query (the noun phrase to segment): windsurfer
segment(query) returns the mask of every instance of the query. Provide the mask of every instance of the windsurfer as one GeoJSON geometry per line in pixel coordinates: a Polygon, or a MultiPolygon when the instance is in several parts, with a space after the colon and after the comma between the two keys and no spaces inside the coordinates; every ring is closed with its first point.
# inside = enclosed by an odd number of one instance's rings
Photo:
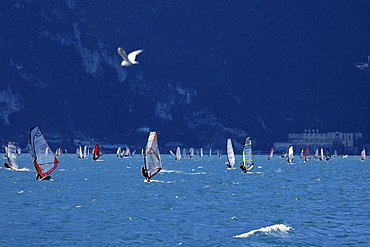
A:
{"type": "Polygon", "coordinates": [[[10,166],[5,160],[4,165],[6,168],[10,168],[10,166]]]}
{"type": "Polygon", "coordinates": [[[42,178],[40,174],[38,173],[37,172],[36,179],[36,180],[40,180],[42,178]]]}
{"type": "Polygon", "coordinates": [[[240,163],[240,167],[243,173],[246,173],[247,171],[247,170],[243,164],[244,163],[240,163]]]}
{"type": "Polygon", "coordinates": [[[226,160],[225,163],[227,166],[227,167],[231,168],[230,161],[228,160],[226,160]]]}
{"type": "Polygon", "coordinates": [[[149,179],[147,171],[144,167],[143,165],[141,169],[142,174],[149,183],[150,181],[150,177],[149,179]]]}

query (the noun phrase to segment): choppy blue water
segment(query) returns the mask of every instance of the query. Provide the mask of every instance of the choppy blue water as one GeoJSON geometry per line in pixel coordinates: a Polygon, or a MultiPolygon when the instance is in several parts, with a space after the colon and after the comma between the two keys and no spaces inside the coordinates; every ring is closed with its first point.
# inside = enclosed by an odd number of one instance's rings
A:
{"type": "Polygon", "coordinates": [[[207,157],[191,159],[185,158],[176,163],[171,155],[163,155],[164,170],[150,183],[144,183],[140,168],[143,164],[143,158],[139,155],[126,159],[120,159],[106,154],[101,157],[102,161],[80,160],[74,155],[61,155],[59,168],[52,175],[53,181],[36,181],[30,156],[22,153],[17,162],[20,168],[27,168],[31,171],[13,171],[0,168],[0,201],[1,209],[0,227],[0,245],[5,246],[171,246],[181,245],[186,246],[341,246],[345,245],[368,246],[370,242],[370,160],[360,162],[359,157],[333,158],[329,162],[312,160],[305,164],[298,157],[291,166],[283,159],[275,156],[272,161],[267,161],[266,156],[255,156],[256,166],[247,174],[241,173],[240,169],[228,170],[224,164],[225,158],[207,157]]]}

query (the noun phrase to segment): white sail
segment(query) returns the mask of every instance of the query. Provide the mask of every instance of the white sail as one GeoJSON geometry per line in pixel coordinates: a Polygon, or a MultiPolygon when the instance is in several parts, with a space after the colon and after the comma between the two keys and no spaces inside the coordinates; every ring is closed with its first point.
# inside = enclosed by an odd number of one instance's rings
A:
{"type": "Polygon", "coordinates": [[[287,156],[287,160],[289,164],[291,164],[294,158],[293,145],[290,145],[288,149],[287,156]]]}
{"type": "Polygon", "coordinates": [[[121,147],[118,147],[117,151],[116,152],[116,156],[119,157],[120,157],[121,151],[121,147]]]}
{"type": "Polygon", "coordinates": [[[235,157],[233,148],[231,139],[228,139],[227,142],[227,158],[226,165],[231,168],[233,168],[235,164],[235,157]]]}
{"type": "Polygon", "coordinates": [[[180,147],[177,147],[176,151],[175,160],[178,161],[181,159],[181,152],[180,147]]]}
{"type": "Polygon", "coordinates": [[[8,160],[9,164],[5,163],[4,166],[11,169],[18,169],[17,160],[17,150],[16,146],[14,142],[9,142],[7,147],[6,150],[6,156],[8,160]]]}
{"type": "Polygon", "coordinates": [[[84,146],[83,156],[84,158],[88,157],[89,153],[88,155],[88,147],[86,146],[84,146]]]}
{"type": "MultiPolygon", "coordinates": [[[[364,148],[361,153],[361,161],[365,161],[366,157],[366,151],[364,148]]],[[[8,148],[9,150],[9,147],[8,148]]]]}
{"type": "Polygon", "coordinates": [[[194,148],[190,148],[189,153],[189,157],[192,158],[194,157],[194,148]]]}

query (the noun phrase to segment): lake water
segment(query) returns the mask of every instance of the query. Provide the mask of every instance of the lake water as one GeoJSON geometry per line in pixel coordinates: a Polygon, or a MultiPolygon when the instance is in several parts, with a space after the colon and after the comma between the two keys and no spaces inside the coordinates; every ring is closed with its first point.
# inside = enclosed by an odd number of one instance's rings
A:
{"type": "MultiPolygon", "coordinates": [[[[255,167],[247,174],[241,173],[240,169],[226,169],[225,158],[207,157],[191,159],[187,157],[176,162],[172,155],[162,155],[163,169],[161,173],[154,177],[152,183],[145,183],[140,171],[144,159],[140,154],[126,159],[120,159],[112,155],[104,154],[99,161],[92,161],[91,157],[85,160],[80,160],[74,155],[63,155],[59,157],[60,163],[56,171],[52,175],[52,181],[36,181],[33,166],[29,154],[22,154],[18,159],[18,166],[30,171],[10,171],[1,166],[0,173],[0,204],[2,208],[0,222],[1,229],[0,238],[0,246],[206,246],[368,246],[370,241],[370,160],[361,163],[359,157],[333,158],[327,162],[310,160],[307,164],[297,157],[291,166],[282,158],[276,156],[269,162],[265,156],[255,156],[255,167]]],[[[237,163],[242,158],[237,155],[237,163]]]]}

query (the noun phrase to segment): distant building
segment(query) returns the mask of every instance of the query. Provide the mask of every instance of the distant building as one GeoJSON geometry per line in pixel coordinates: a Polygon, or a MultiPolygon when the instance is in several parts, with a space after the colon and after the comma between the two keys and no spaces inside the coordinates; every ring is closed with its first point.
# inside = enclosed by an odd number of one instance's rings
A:
{"type": "Polygon", "coordinates": [[[310,148],[312,150],[329,148],[330,151],[336,150],[340,153],[346,153],[351,154],[359,152],[359,145],[362,139],[362,133],[353,133],[333,132],[321,133],[316,129],[307,129],[302,133],[297,133],[289,134],[288,142],[278,142],[274,143],[275,150],[282,152],[286,150],[290,144],[292,144],[296,153],[306,148],[310,148]],[[284,145],[286,145],[284,149],[284,145]]]}

